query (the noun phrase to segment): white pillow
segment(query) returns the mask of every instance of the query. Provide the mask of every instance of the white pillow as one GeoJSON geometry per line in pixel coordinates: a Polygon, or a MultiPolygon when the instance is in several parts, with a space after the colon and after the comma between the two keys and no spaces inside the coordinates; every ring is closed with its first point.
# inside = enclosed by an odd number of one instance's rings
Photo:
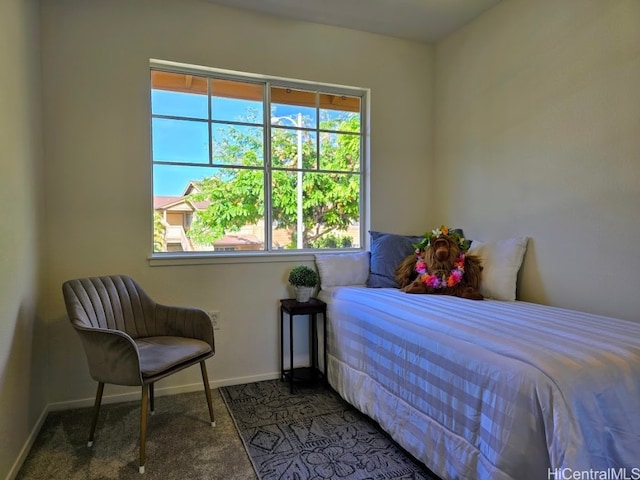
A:
{"type": "Polygon", "coordinates": [[[528,237],[520,237],[516,238],[505,239],[488,242],[473,240],[468,253],[480,257],[483,267],[480,291],[485,297],[500,300],[515,301],[516,295],[517,277],[526,249],[528,237]]]}
{"type": "Polygon", "coordinates": [[[316,254],[315,259],[320,278],[321,288],[325,288],[335,286],[360,285],[366,285],[369,273],[369,252],[360,252],[337,254],[316,254]]]}

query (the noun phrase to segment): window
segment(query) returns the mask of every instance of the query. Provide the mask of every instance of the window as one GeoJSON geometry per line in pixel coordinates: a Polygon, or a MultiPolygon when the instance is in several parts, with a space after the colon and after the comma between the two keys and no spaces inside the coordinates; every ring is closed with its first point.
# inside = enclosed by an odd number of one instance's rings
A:
{"type": "Polygon", "coordinates": [[[361,219],[364,201],[364,116],[365,91],[352,88],[313,84],[198,68],[151,62],[151,118],[152,136],[154,253],[234,252],[316,251],[320,249],[339,249],[360,248],[363,238],[361,219]]]}

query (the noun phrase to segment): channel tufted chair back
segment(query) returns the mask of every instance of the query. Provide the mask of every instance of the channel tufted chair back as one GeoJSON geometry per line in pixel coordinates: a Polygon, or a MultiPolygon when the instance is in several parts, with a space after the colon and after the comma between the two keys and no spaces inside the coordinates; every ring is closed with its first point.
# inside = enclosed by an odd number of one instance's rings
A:
{"type": "Polygon", "coordinates": [[[62,285],[63,295],[70,322],[79,335],[86,355],[91,376],[98,384],[88,445],[92,445],[105,383],[142,387],[140,430],[140,473],[144,473],[147,412],[147,404],[154,413],[154,382],[195,364],[200,364],[204,387],[212,426],[215,425],[205,360],[213,356],[215,351],[213,329],[208,314],[201,309],[161,305],[152,300],[133,279],[124,275],[115,275],[69,280],[62,285]]]}

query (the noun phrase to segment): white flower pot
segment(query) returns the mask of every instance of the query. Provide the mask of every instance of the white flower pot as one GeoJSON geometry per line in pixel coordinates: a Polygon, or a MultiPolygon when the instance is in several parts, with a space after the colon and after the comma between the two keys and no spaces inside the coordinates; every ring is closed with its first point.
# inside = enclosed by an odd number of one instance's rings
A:
{"type": "Polygon", "coordinates": [[[296,301],[300,303],[305,303],[309,301],[313,292],[315,287],[296,286],[295,289],[296,297],[296,301]]]}

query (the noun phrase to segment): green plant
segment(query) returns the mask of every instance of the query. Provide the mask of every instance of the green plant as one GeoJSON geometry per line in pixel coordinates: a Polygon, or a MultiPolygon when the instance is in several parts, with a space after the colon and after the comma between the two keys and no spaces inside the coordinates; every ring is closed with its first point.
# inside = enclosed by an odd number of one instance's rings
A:
{"type": "Polygon", "coordinates": [[[328,249],[335,248],[351,248],[353,244],[352,238],[347,236],[331,234],[326,235],[318,238],[314,241],[308,243],[311,248],[321,249],[328,248],[328,249]]]}
{"type": "Polygon", "coordinates": [[[298,265],[291,270],[288,279],[289,283],[294,286],[315,287],[319,281],[319,277],[316,271],[308,266],[302,265],[298,265]]]}

